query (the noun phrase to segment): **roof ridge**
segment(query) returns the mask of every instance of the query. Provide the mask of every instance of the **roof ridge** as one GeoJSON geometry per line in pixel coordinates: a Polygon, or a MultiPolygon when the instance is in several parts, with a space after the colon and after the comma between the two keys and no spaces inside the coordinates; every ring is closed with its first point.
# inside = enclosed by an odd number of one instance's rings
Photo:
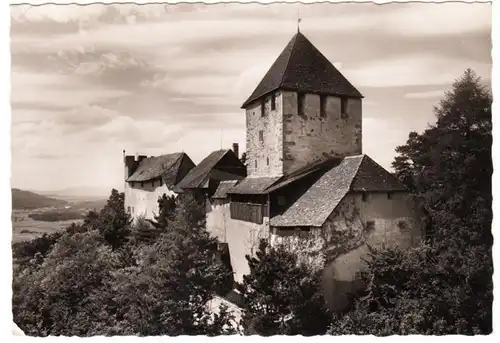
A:
{"type": "MultiPolygon", "coordinates": [[[[357,173],[358,174],[360,167],[362,163],[365,159],[367,155],[365,154],[356,155],[359,156],[357,157],[362,156],[359,160],[359,162],[355,169],[355,171],[352,175],[352,177],[350,181],[349,182],[349,187],[348,191],[351,191],[352,189],[353,182],[356,177],[357,173]]],[[[354,157],[356,156],[351,156],[354,157]]]]}
{"type": "Polygon", "coordinates": [[[291,47],[289,56],[288,57],[287,62],[280,80],[278,88],[282,87],[284,82],[285,76],[289,67],[292,54],[294,51],[295,46],[297,41],[298,36],[302,34],[299,32],[297,32],[292,39],[293,39],[293,43],[291,47]]]}

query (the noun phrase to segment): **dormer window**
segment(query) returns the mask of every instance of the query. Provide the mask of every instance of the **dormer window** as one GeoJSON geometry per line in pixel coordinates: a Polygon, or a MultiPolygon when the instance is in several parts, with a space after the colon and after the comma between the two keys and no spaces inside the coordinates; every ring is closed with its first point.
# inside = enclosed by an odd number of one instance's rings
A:
{"type": "Polygon", "coordinates": [[[272,111],[276,110],[276,96],[274,92],[271,96],[271,109],[272,111]]]}
{"type": "Polygon", "coordinates": [[[326,95],[320,95],[320,117],[326,117],[326,113],[327,97],[326,95]]]}
{"type": "Polygon", "coordinates": [[[264,117],[265,115],[265,101],[263,98],[261,101],[261,117],[264,117]]]}
{"type": "Polygon", "coordinates": [[[305,101],[305,94],[303,93],[298,93],[297,96],[297,103],[298,115],[302,116],[305,115],[305,107],[304,109],[305,101]]]}
{"type": "Polygon", "coordinates": [[[341,117],[345,119],[348,115],[347,110],[348,112],[348,99],[344,97],[341,97],[341,117]]]}

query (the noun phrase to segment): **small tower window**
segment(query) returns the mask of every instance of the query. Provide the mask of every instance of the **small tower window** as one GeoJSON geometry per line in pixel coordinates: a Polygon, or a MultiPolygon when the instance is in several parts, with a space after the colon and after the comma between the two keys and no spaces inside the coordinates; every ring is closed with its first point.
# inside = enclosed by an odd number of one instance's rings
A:
{"type": "Polygon", "coordinates": [[[341,100],[341,114],[343,117],[347,117],[347,111],[348,99],[344,97],[342,97],[341,100]]]}
{"type": "Polygon", "coordinates": [[[298,114],[302,116],[305,114],[304,104],[305,102],[305,94],[303,93],[298,93],[297,96],[297,104],[298,114]]]}
{"type": "Polygon", "coordinates": [[[276,109],[276,97],[274,92],[271,96],[271,110],[275,111],[274,110],[276,109]]]}
{"type": "Polygon", "coordinates": [[[362,201],[365,202],[368,200],[368,194],[365,192],[363,192],[362,195],[362,201]]]}
{"type": "Polygon", "coordinates": [[[269,164],[269,157],[266,158],[267,164],[268,166],[269,164]]]}
{"type": "Polygon", "coordinates": [[[261,104],[261,117],[264,117],[265,115],[265,101],[266,100],[262,99],[261,104]]]}
{"type": "Polygon", "coordinates": [[[261,129],[259,132],[259,141],[262,142],[264,141],[263,132],[261,129]]]}
{"type": "Polygon", "coordinates": [[[326,117],[326,113],[327,97],[326,95],[320,95],[320,117],[326,117]]]}

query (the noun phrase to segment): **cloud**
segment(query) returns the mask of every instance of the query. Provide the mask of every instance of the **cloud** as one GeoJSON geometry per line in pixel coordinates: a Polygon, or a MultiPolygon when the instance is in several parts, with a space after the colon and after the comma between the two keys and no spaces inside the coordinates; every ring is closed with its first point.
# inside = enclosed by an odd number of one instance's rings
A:
{"type": "Polygon", "coordinates": [[[430,91],[418,92],[406,93],[403,97],[410,99],[420,99],[435,98],[439,98],[444,96],[445,92],[445,90],[432,90],[430,91]]]}
{"type": "Polygon", "coordinates": [[[457,57],[453,59],[427,54],[401,56],[397,58],[389,59],[382,59],[365,63],[355,68],[343,70],[344,75],[355,84],[361,87],[403,87],[412,86],[449,84],[458,77],[468,68],[475,69],[479,75],[483,75],[487,77],[491,75],[491,64],[479,63],[475,61],[468,60],[457,57]]]}
{"type": "MultiPolygon", "coordinates": [[[[36,185],[44,179],[53,185],[100,184],[120,183],[123,176],[121,150],[152,155],[184,150],[197,162],[213,150],[238,142],[243,152],[245,145],[245,116],[239,105],[249,96],[296,30],[297,5],[224,4],[216,5],[94,5],[87,6],[39,6],[26,10],[12,5],[11,47],[12,57],[12,130],[13,184],[36,185]]],[[[403,143],[409,130],[417,130],[432,118],[433,91],[446,88],[470,66],[486,79],[491,71],[491,6],[478,4],[399,4],[382,6],[371,4],[316,4],[299,7],[302,18],[301,30],[342,72],[367,97],[364,101],[364,144],[366,151],[385,166],[390,165],[395,146],[403,143]]]]}

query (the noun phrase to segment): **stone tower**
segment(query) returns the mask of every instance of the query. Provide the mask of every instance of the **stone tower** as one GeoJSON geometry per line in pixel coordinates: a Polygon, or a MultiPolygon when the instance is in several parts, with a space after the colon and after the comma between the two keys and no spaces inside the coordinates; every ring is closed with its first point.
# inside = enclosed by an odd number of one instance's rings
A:
{"type": "Polygon", "coordinates": [[[362,95],[302,33],[298,32],[290,41],[249,98],[241,105],[246,112],[246,137],[248,168],[248,175],[252,177],[279,176],[288,174],[301,167],[327,157],[355,155],[362,153],[362,95]]]}

